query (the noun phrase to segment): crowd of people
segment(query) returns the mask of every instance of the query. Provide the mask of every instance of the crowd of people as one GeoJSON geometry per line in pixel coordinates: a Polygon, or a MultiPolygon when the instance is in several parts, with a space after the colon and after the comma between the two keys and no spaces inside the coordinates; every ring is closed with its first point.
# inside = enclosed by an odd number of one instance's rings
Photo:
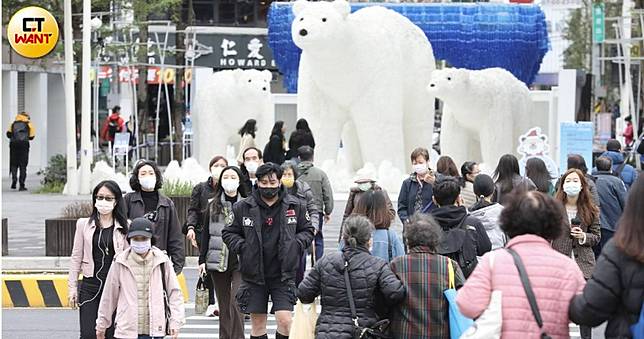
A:
{"type": "Polygon", "coordinates": [[[80,338],[177,338],[185,320],[182,294],[177,279],[185,264],[184,240],[199,249],[198,271],[209,292],[207,316],[219,316],[219,338],[243,339],[245,322],[250,322],[252,339],[268,338],[267,323],[269,311],[277,319],[276,339],[289,338],[295,302],[310,303],[319,298],[321,310],[314,333],[315,338],[363,338],[356,332],[384,338],[454,338],[449,309],[454,306],[462,316],[478,321],[501,299],[497,338],[538,337],[569,338],[569,323],[580,324],[581,338],[591,338],[591,328],[607,321],[605,338],[634,338],[640,315],[644,298],[644,215],[641,206],[644,199],[644,181],[630,165],[623,165],[618,141],[610,140],[606,152],[595,160],[595,168],[590,172],[582,156],[570,154],[567,171],[559,178],[552,178],[542,159],[529,159],[522,177],[518,159],[510,153],[501,157],[492,176],[482,173],[477,162],[468,161],[459,166],[447,155],[440,157],[435,171],[429,166],[429,150],[419,147],[410,154],[411,175],[402,182],[396,206],[373,178],[359,178],[351,188],[342,221],[338,250],[324,253],[323,226],[330,222],[334,205],[333,192],[326,173],[314,165],[315,142],[307,122],[301,119],[287,144],[284,122],[277,122],[263,151],[255,146],[255,121],[249,120],[240,131],[241,143],[236,165],[219,155],[209,162],[210,177],[193,188],[185,224],[181,226],[174,202],[160,192],[164,180],[156,163],[144,159],[136,163],[129,182],[133,192],[124,195],[117,184],[110,180],[99,183],[92,192],[93,214],[78,220],[69,274],[69,303],[80,308],[80,338]],[[402,236],[390,228],[397,216],[403,224],[402,236]],[[450,289],[458,291],[453,306],[443,294],[450,289]],[[305,267],[310,254],[312,267],[305,267]]]}

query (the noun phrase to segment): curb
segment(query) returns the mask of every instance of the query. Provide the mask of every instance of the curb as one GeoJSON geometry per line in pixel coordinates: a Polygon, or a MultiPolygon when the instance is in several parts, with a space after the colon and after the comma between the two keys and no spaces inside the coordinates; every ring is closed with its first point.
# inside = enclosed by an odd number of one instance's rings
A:
{"type": "MultiPolygon", "coordinates": [[[[25,307],[30,308],[69,307],[68,296],[68,274],[23,274],[17,273],[15,274],[3,274],[1,278],[2,282],[2,307],[6,308],[25,307]]],[[[184,302],[188,301],[188,293],[185,276],[182,273],[178,275],[179,284],[184,298],[184,302]]]]}

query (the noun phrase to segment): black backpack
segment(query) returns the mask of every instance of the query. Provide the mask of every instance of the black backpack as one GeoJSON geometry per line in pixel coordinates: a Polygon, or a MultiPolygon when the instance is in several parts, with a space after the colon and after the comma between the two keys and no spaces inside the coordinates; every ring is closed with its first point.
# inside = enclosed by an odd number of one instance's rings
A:
{"type": "Polygon", "coordinates": [[[14,142],[18,142],[29,141],[29,127],[27,122],[21,121],[15,121],[12,126],[12,130],[11,141],[14,142]]]}
{"type": "Polygon", "coordinates": [[[115,138],[115,134],[119,132],[119,128],[118,119],[116,120],[109,118],[108,123],[108,132],[110,139],[114,140],[113,139],[115,138]]]}
{"type": "Polygon", "coordinates": [[[459,225],[455,228],[447,230],[443,229],[443,237],[437,249],[437,252],[452,259],[458,263],[466,279],[473,272],[478,262],[477,257],[477,248],[476,231],[469,229],[471,227],[466,224],[469,213],[463,219],[459,225]]]}

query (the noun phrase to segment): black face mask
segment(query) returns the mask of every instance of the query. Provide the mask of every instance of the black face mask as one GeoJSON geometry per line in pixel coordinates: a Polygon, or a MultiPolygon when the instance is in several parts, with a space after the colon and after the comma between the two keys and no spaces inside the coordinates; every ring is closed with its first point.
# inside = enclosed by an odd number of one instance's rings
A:
{"type": "Polygon", "coordinates": [[[280,191],[280,187],[275,187],[269,188],[259,187],[258,189],[260,194],[263,198],[270,199],[271,199],[278,195],[279,191],[280,191]]]}

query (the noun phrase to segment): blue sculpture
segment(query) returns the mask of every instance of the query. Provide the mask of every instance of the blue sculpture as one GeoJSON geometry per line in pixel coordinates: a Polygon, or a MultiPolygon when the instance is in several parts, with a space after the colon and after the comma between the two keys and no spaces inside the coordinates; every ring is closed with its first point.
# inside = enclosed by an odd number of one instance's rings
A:
{"type": "MultiPolygon", "coordinates": [[[[423,30],[432,44],[434,55],[437,60],[446,60],[450,66],[475,70],[496,67],[504,68],[528,85],[533,81],[540,67],[541,62],[549,47],[545,16],[539,6],[533,5],[477,3],[457,3],[406,4],[379,3],[376,5],[386,7],[404,15],[423,30]]],[[[291,36],[291,24],[294,17],[291,9],[292,3],[274,2],[271,6],[268,18],[269,42],[276,62],[284,77],[285,86],[290,93],[297,93],[297,78],[301,50],[293,42],[291,36]]],[[[375,4],[356,3],[351,5],[353,11],[375,4]]]]}

